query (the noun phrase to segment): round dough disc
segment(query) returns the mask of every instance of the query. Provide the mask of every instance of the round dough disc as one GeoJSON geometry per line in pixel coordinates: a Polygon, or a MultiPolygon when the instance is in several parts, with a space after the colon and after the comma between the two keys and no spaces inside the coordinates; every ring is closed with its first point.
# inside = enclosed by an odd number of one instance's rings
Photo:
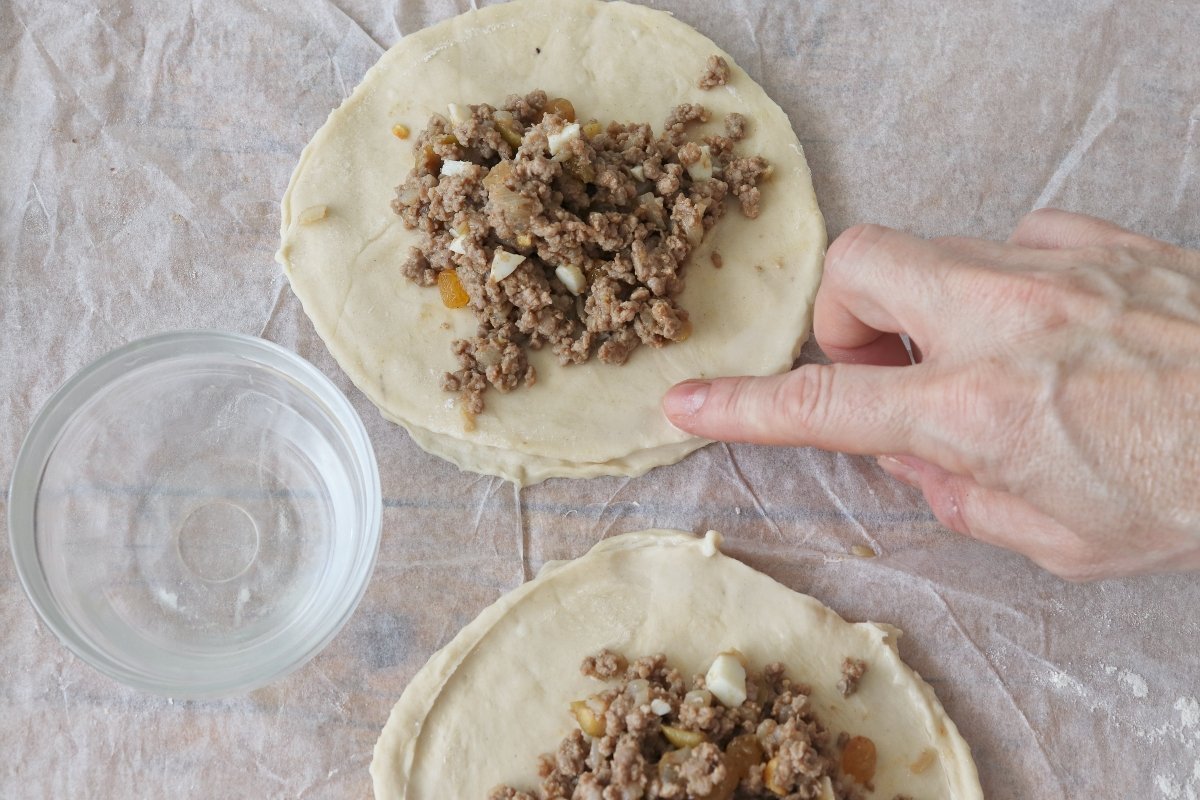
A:
{"type": "Polygon", "coordinates": [[[710,40],[668,14],[625,3],[593,0],[515,0],[458,16],[404,38],[385,54],[306,146],[282,202],[280,262],[320,336],[351,379],[388,418],[406,427],[420,446],[469,470],[498,475],[523,485],[554,476],[635,475],[679,459],[706,443],[670,427],[659,410],[667,387],[685,378],[776,373],[790,368],[807,334],[827,236],[802,150],[785,113],[710,40]],[[691,315],[695,333],[686,341],[659,349],[640,346],[624,366],[589,363],[562,368],[547,349],[531,354],[538,376],[537,385],[505,394],[492,390],[472,431],[451,395],[440,388],[440,375],[456,368],[450,341],[473,334],[476,324],[470,311],[445,309],[436,290],[417,286],[402,275],[401,264],[417,238],[389,208],[395,190],[412,166],[411,141],[401,141],[391,131],[398,122],[417,132],[449,103],[502,103],[507,95],[537,88],[572,100],[581,119],[648,121],[658,130],[674,105],[702,101],[713,118],[693,134],[719,133],[726,113],[741,112],[751,124],[738,152],[764,155],[776,172],[762,187],[762,214],[752,221],[733,208],[693,254],[680,303],[691,315]],[[695,86],[711,54],[721,54],[732,64],[729,84],[706,92],[695,86]],[[710,258],[717,251],[724,261],[718,270],[710,258]]]}
{"type": "Polygon", "coordinates": [[[661,652],[686,675],[704,672],[717,653],[736,647],[756,669],[780,660],[793,679],[811,684],[813,710],[835,737],[840,732],[869,737],[876,743],[878,758],[873,797],[974,800],[983,796],[970,751],[928,685],[900,660],[896,647],[899,629],[870,622],[851,624],[813,598],[791,590],[719,551],[719,533],[700,538],[682,532],[654,530],[622,535],[601,542],[582,558],[546,565],[537,578],[502,597],[470,623],[415,676],[395,706],[376,745],[371,770],[376,800],[420,800],[443,797],[483,800],[495,785],[505,784],[529,791],[536,786],[537,755],[553,751],[574,726],[568,703],[596,693],[599,684],[579,674],[581,659],[606,647],[633,657],[661,652]],[[835,689],[845,657],[865,659],[869,667],[857,691],[846,699],[835,689]]]}

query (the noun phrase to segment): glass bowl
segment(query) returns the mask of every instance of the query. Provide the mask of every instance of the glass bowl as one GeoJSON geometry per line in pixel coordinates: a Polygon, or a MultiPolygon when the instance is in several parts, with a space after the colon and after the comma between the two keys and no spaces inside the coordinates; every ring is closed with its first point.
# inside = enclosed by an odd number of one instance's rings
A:
{"type": "Polygon", "coordinates": [[[382,511],[378,469],[365,428],[345,397],[322,373],[293,353],[259,338],[216,332],[178,332],[151,337],[117,349],[79,372],[54,394],[37,417],[18,454],[9,496],[9,529],[16,567],[26,592],[45,623],[72,651],[106,675],[133,687],[177,697],[209,697],[243,692],[263,685],[299,667],[324,647],[350,616],[366,588],[378,547],[382,511]]]}

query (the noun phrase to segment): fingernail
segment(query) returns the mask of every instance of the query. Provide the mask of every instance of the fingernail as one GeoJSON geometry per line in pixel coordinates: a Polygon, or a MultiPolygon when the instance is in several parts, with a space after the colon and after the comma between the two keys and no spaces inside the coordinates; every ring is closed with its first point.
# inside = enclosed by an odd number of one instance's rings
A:
{"type": "Polygon", "coordinates": [[[698,412],[705,402],[709,389],[709,383],[702,381],[687,381],[673,387],[667,394],[664,401],[665,410],[668,415],[674,417],[689,417],[698,412]]]}
{"type": "Polygon", "coordinates": [[[909,465],[895,457],[887,455],[877,456],[877,462],[882,469],[894,478],[912,487],[918,487],[918,472],[909,465]]]}

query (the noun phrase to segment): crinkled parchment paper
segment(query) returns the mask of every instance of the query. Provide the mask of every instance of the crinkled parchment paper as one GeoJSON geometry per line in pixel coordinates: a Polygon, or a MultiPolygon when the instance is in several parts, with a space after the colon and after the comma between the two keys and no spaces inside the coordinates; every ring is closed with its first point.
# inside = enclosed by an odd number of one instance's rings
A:
{"type": "MultiPolygon", "coordinates": [[[[215,328],[258,334],[296,350],[339,383],[363,417],[379,456],[386,504],[382,548],[373,581],[356,615],[326,651],[294,675],[248,696],[209,703],[148,697],[102,678],[59,645],[26,602],[8,555],[0,564],[0,797],[365,797],[371,747],[394,699],[429,655],[486,605],[552,559],[578,556],[600,537],[651,526],[723,530],[732,554],[854,619],[877,619],[903,627],[902,654],[932,683],[974,750],[989,798],[1131,797],[1194,800],[1200,795],[1200,580],[1169,576],[1070,586],[1019,558],[942,531],[912,492],[888,480],[869,460],[811,451],[718,445],[636,480],[551,481],[520,493],[502,481],[465,474],[419,450],[353,389],[318,340],[272,258],[277,242],[277,203],[303,145],[381,53],[401,36],[467,7],[466,2],[299,2],[87,3],[0,2],[0,479],[7,483],[21,438],[47,396],[80,366],[130,339],[173,328],[215,328]],[[880,552],[869,561],[848,554],[856,543],[880,552]]],[[[1200,247],[1200,14],[1191,2],[804,2],[655,0],[728,49],[789,113],[807,153],[832,235],[861,220],[917,231],[1003,238],[1026,211],[1047,204],[1102,215],[1152,235],[1200,247]]]]}

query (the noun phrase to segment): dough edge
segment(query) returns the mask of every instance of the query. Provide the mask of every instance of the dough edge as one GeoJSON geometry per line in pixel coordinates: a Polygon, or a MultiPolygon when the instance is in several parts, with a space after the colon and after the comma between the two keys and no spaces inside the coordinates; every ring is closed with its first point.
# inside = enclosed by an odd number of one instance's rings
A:
{"type": "MultiPolygon", "coordinates": [[[[613,536],[597,543],[584,556],[571,560],[546,562],[536,577],[500,597],[435,653],[414,676],[391,711],[373,751],[370,769],[375,800],[406,800],[406,784],[424,722],[459,664],[479,645],[502,618],[538,589],[562,575],[589,568],[589,558],[661,547],[680,548],[706,558],[723,559],[735,567],[768,579],[781,591],[841,626],[869,631],[875,644],[871,658],[884,657],[886,669],[892,672],[894,688],[904,688],[923,724],[949,782],[950,796],[956,800],[983,800],[983,792],[969,747],[935,695],[932,687],[900,659],[897,642],[903,631],[885,623],[866,622],[850,623],[816,599],[793,590],[720,551],[722,535],[710,530],[703,538],[680,530],[650,529],[613,536]]],[[[877,660],[872,667],[876,672],[884,668],[877,660]]]]}

